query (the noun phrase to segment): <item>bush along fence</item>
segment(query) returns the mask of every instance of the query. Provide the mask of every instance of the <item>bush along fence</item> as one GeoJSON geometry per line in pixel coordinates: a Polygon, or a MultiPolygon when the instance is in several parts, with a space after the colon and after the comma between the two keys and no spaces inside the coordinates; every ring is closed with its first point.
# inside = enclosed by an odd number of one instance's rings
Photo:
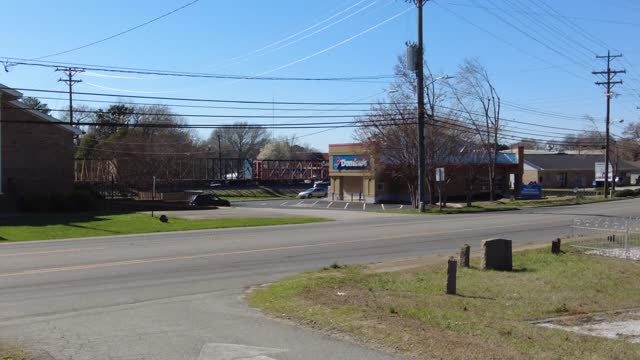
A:
{"type": "Polygon", "coordinates": [[[587,249],[589,254],[616,257],[625,259],[640,260],[640,218],[602,217],[583,217],[574,219],[574,223],[571,227],[571,245],[575,247],[587,249]]]}

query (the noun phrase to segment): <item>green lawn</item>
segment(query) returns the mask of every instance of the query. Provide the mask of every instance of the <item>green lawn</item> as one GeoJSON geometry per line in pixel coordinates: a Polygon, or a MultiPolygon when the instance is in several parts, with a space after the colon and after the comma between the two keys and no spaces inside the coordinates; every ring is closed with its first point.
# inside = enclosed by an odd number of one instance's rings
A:
{"type": "Polygon", "coordinates": [[[294,190],[285,191],[267,188],[256,188],[254,189],[233,189],[213,190],[209,192],[234,202],[243,201],[266,200],[291,199],[297,197],[298,191],[294,190]]]}
{"type": "Polygon", "coordinates": [[[549,253],[549,249],[532,250],[514,254],[515,272],[481,271],[477,269],[478,261],[472,261],[473,269],[458,269],[458,296],[445,295],[446,264],[390,273],[370,273],[363,267],[333,266],[318,272],[306,273],[286,279],[254,292],[249,302],[274,316],[287,318],[322,330],[347,334],[373,347],[396,350],[415,359],[436,358],[465,359],[640,359],[640,345],[538,327],[530,324],[529,320],[626,308],[636,308],[640,302],[640,263],[585,255],[565,246],[566,254],[557,256],[549,253]]]}
{"type": "MultiPolygon", "coordinates": [[[[429,209],[423,214],[432,215],[474,213],[500,211],[517,210],[523,208],[536,207],[559,206],[576,205],[612,201],[623,200],[626,198],[610,198],[606,199],[601,197],[591,197],[577,198],[574,196],[559,196],[540,199],[524,200],[518,200],[502,199],[498,201],[491,202],[487,201],[473,202],[471,207],[463,207],[459,208],[453,207],[442,208],[444,209],[434,208],[429,209]]],[[[390,213],[413,214],[421,214],[417,209],[406,209],[404,210],[390,210],[384,211],[390,213]]]]}
{"type": "MultiPolygon", "coordinates": [[[[490,206],[483,206],[475,202],[474,205],[470,207],[463,207],[459,208],[451,207],[447,207],[442,209],[436,208],[432,208],[427,210],[424,214],[433,215],[457,214],[474,213],[488,212],[495,211],[501,211],[516,210],[519,208],[515,206],[507,206],[505,205],[488,207],[490,206]]],[[[410,214],[422,214],[416,209],[405,209],[401,210],[389,210],[383,211],[387,213],[410,214]]]]}
{"type": "MultiPolygon", "coordinates": [[[[602,202],[623,200],[625,198],[604,198],[600,196],[577,198],[574,196],[560,196],[556,197],[550,197],[541,199],[523,200],[517,200],[503,199],[499,201],[500,205],[499,206],[532,207],[557,206],[574,205],[596,203],[602,202]]],[[[488,202],[478,203],[477,205],[490,207],[495,205],[488,202]]]]}
{"type": "Polygon", "coordinates": [[[274,225],[299,224],[326,221],[328,219],[305,217],[246,218],[229,218],[194,220],[189,220],[177,218],[169,218],[169,223],[161,223],[157,217],[152,217],[148,214],[137,213],[123,214],[87,214],[53,214],[39,215],[39,214],[0,218],[0,240],[7,241],[41,240],[129,234],[193,230],[274,225]]]}

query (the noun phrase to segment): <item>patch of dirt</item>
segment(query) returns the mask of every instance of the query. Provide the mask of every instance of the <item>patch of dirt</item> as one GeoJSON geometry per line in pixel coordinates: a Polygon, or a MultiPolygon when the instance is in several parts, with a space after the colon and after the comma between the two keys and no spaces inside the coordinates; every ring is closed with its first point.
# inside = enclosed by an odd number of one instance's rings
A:
{"type": "Polygon", "coordinates": [[[620,248],[604,249],[594,250],[586,252],[586,254],[591,255],[603,256],[610,257],[614,257],[623,259],[640,261],[640,247],[632,247],[628,249],[620,248]]]}
{"type": "Polygon", "coordinates": [[[626,341],[640,344],[640,309],[626,310],[609,312],[564,318],[558,318],[550,319],[537,323],[539,326],[582,334],[626,341]]]}

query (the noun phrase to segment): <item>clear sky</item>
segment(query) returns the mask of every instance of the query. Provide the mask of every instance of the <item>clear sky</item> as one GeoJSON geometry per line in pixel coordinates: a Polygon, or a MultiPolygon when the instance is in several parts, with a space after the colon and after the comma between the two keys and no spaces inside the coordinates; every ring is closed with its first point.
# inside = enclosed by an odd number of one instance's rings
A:
{"type": "MultiPolygon", "coordinates": [[[[486,66],[504,102],[503,118],[530,123],[580,129],[593,126],[582,117],[588,113],[603,125],[605,110],[604,90],[592,83],[601,80],[590,72],[605,69],[607,65],[594,54],[605,55],[608,49],[625,55],[613,62],[613,68],[626,69],[625,84],[616,88],[618,95],[612,102],[612,119],[624,119],[626,123],[640,120],[640,49],[637,40],[640,29],[640,4],[634,0],[563,0],[431,0],[425,6],[426,58],[435,74],[453,74],[466,57],[476,57],[486,66]]],[[[263,0],[229,1],[201,0],[162,19],[107,41],[75,51],[43,59],[52,61],[181,71],[297,77],[328,77],[390,75],[398,56],[405,51],[405,42],[416,39],[416,9],[402,0],[327,0],[323,1],[263,0]]],[[[113,0],[109,1],[49,0],[22,0],[3,3],[0,21],[4,30],[0,45],[0,56],[31,59],[73,48],[104,38],[145,22],[188,3],[193,0],[113,0]]],[[[78,76],[84,81],[74,89],[81,91],[141,95],[272,101],[326,102],[371,101],[384,98],[387,81],[345,82],[298,82],[172,78],[143,75],[118,76],[92,72],[78,76]]],[[[67,86],[56,81],[61,74],[45,68],[16,66],[0,72],[0,82],[11,87],[65,90],[67,86]]],[[[275,130],[276,135],[299,135],[302,141],[326,152],[328,143],[352,142],[352,129],[341,128],[316,134],[319,130],[275,130]]],[[[271,110],[173,109],[184,114],[325,115],[319,108],[293,113],[279,110],[276,104],[271,110]]],[[[513,123],[510,130],[542,134],[560,131],[513,123]]],[[[300,119],[253,119],[257,122],[275,123],[311,121],[300,119]]],[[[67,102],[58,100],[45,100],[52,108],[63,109],[67,102]]],[[[342,114],[354,114],[367,107],[360,106],[342,114]]],[[[215,121],[192,117],[191,123],[215,121]]],[[[620,133],[623,125],[615,124],[613,131],[620,133]]],[[[207,138],[209,130],[200,130],[200,135],[207,138]]],[[[24,92],[29,95],[48,95],[24,92]]]]}

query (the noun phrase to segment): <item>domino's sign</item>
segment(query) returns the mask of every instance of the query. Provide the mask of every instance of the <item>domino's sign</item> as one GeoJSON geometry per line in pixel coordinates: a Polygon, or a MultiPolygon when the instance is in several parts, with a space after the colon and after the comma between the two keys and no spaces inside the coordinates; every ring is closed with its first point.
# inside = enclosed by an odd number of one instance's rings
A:
{"type": "Polygon", "coordinates": [[[364,170],[369,169],[370,165],[370,158],[366,157],[354,155],[333,155],[333,170],[364,170]]]}

